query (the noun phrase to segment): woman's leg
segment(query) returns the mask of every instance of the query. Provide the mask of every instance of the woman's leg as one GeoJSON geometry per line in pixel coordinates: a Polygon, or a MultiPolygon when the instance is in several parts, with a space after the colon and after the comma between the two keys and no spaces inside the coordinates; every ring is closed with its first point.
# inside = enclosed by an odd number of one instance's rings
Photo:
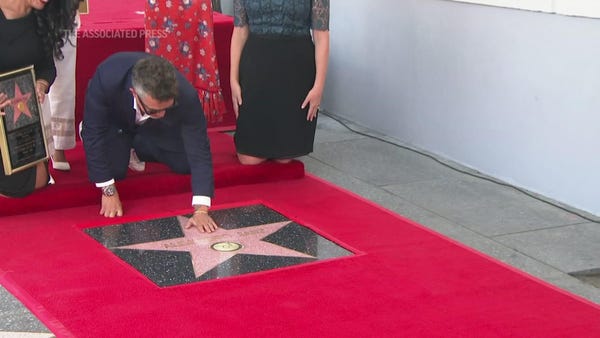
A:
{"type": "Polygon", "coordinates": [[[289,163],[294,159],[285,158],[287,159],[275,159],[276,162],[286,164],[284,163],[289,163]]]}
{"type": "Polygon", "coordinates": [[[49,176],[47,168],[47,162],[39,162],[36,166],[36,178],[35,189],[39,189],[44,187],[48,185],[49,177],[49,176]]]}
{"type": "Polygon", "coordinates": [[[256,157],[248,155],[237,153],[238,159],[241,164],[246,165],[256,165],[266,161],[266,159],[264,158],[256,157]]]}

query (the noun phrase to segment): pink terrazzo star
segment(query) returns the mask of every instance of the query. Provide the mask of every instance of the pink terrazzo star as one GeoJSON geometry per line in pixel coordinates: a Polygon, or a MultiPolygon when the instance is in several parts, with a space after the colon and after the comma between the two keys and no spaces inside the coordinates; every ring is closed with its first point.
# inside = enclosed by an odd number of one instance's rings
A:
{"type": "Polygon", "coordinates": [[[316,258],[315,257],[287,248],[263,241],[262,239],[287,225],[290,221],[271,223],[231,230],[219,229],[211,234],[199,232],[196,228],[186,229],[187,217],[177,216],[185,237],[157,241],[119,247],[117,249],[126,249],[149,250],[190,252],[196,278],[200,276],[234,256],[238,254],[294,257],[316,258]],[[235,251],[227,252],[218,251],[212,248],[215,243],[230,242],[240,244],[241,248],[235,251]]]}
{"type": "Polygon", "coordinates": [[[11,105],[14,110],[13,119],[13,123],[16,123],[21,114],[25,114],[30,118],[32,118],[31,111],[30,111],[27,103],[31,97],[32,93],[22,94],[19,86],[15,83],[15,94],[13,98],[11,98],[11,105]]]}

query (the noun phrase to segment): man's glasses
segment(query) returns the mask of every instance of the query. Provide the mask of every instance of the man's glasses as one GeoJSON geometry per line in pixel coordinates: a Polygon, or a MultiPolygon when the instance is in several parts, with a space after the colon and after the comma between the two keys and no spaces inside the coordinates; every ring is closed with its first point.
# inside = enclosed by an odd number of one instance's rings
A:
{"type": "Polygon", "coordinates": [[[170,106],[165,108],[160,109],[156,109],[150,108],[145,104],[141,98],[141,97],[136,91],[136,95],[137,97],[139,102],[144,110],[144,113],[150,115],[154,115],[173,108],[177,106],[178,104],[177,100],[174,97],[173,102],[174,103],[170,106]]]}

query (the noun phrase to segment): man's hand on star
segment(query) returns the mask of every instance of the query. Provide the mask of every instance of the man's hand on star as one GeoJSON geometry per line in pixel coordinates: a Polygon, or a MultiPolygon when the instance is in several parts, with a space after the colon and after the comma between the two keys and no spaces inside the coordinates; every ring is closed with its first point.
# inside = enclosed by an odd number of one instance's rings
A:
{"type": "Polygon", "coordinates": [[[123,210],[121,202],[118,193],[114,193],[116,194],[112,196],[108,196],[102,195],[100,215],[111,218],[123,216],[123,210]]]}
{"type": "Polygon", "coordinates": [[[192,216],[188,221],[185,227],[188,229],[192,227],[196,227],[200,232],[206,232],[211,233],[218,229],[218,227],[214,220],[208,215],[207,208],[199,208],[194,212],[192,216]]]}

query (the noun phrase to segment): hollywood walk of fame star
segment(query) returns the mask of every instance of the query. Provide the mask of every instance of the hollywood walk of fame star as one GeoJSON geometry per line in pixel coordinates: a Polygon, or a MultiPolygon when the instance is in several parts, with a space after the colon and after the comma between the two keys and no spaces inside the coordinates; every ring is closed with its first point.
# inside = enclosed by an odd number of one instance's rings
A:
{"type": "Polygon", "coordinates": [[[22,94],[22,93],[18,84],[15,84],[15,93],[14,97],[10,99],[11,101],[11,105],[14,110],[13,119],[13,123],[17,124],[16,123],[20,116],[23,114],[27,115],[29,118],[33,118],[31,112],[27,103],[31,97],[32,93],[28,93],[22,94]]]}
{"type": "Polygon", "coordinates": [[[163,240],[118,247],[114,249],[152,250],[163,251],[177,251],[190,253],[195,276],[199,277],[237,254],[294,257],[314,258],[316,257],[261,240],[292,222],[288,221],[264,224],[236,229],[228,230],[222,228],[213,233],[202,233],[195,228],[185,229],[188,217],[177,216],[180,226],[184,233],[184,237],[163,240]],[[239,249],[232,251],[219,251],[212,248],[216,244],[222,245],[224,243],[235,243],[240,244],[239,249]]]}

